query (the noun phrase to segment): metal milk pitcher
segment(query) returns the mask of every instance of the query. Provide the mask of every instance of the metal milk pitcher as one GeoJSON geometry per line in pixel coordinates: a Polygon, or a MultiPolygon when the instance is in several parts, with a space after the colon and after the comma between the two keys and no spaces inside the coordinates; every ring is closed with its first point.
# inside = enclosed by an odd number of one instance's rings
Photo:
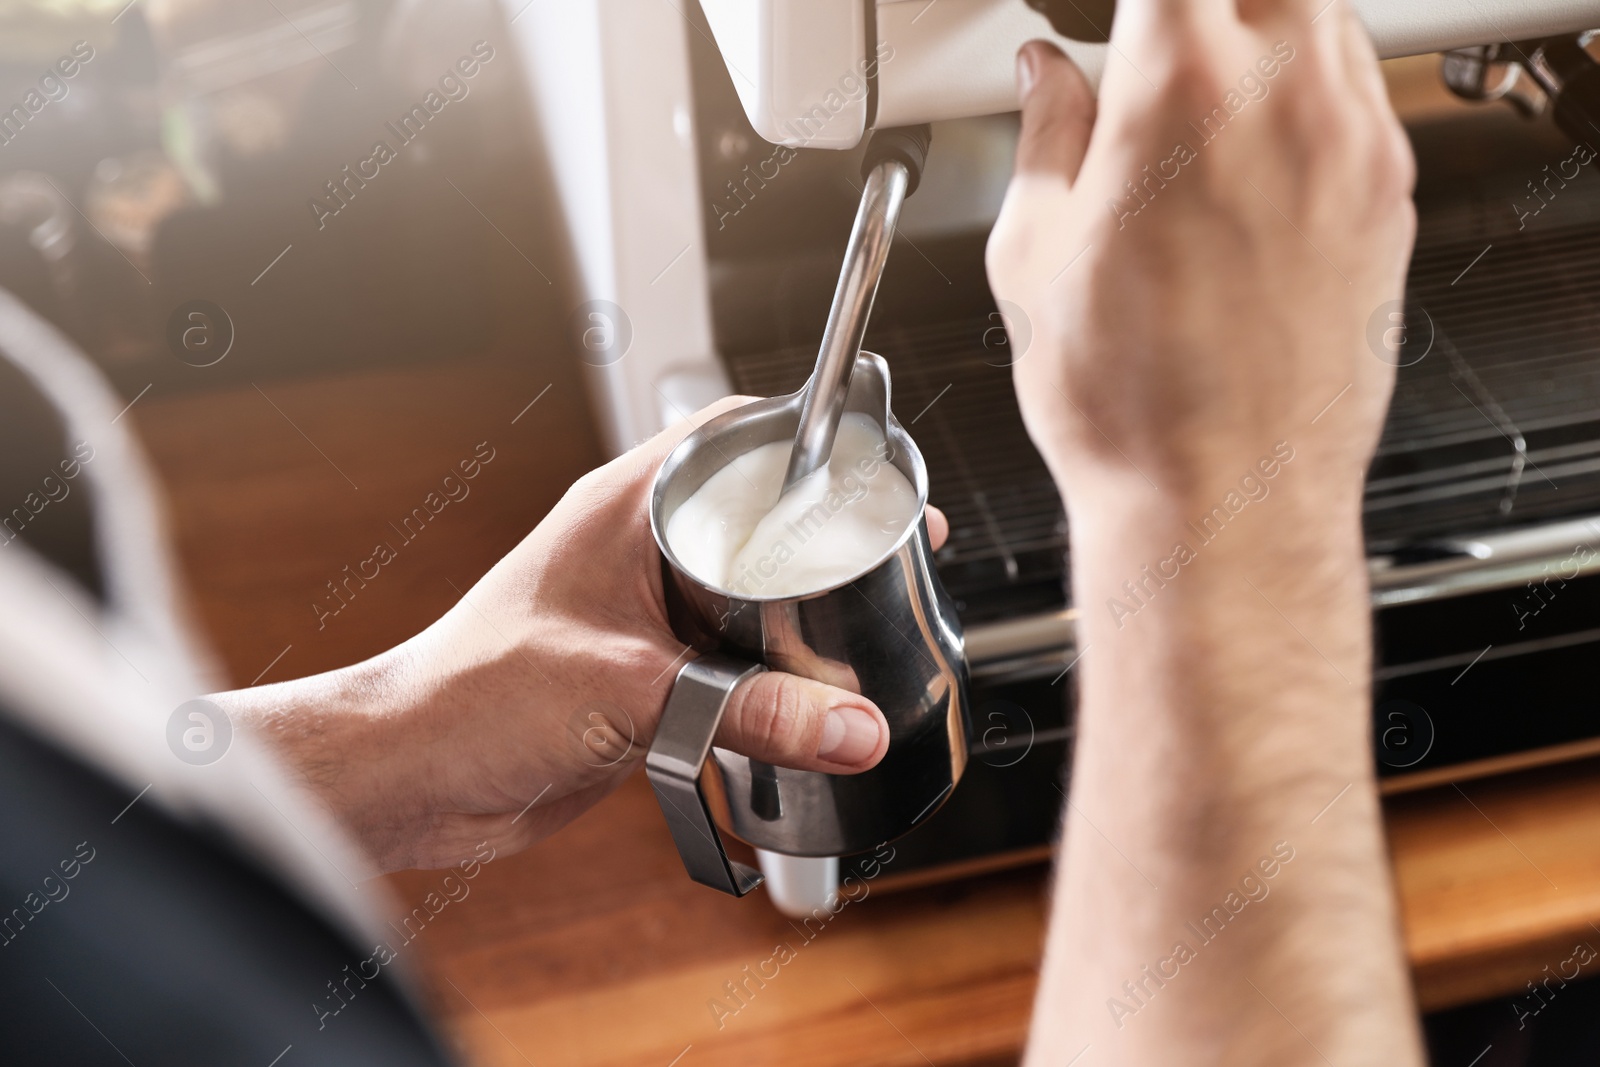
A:
{"type": "Polygon", "coordinates": [[[927,470],[917,447],[890,411],[890,377],[883,358],[861,351],[852,375],[845,410],[866,414],[878,423],[890,448],[887,460],[903,473],[917,493],[919,518],[890,552],[864,573],[838,586],[796,597],[739,596],[701,582],[678,563],[664,534],[671,514],[715,472],[757,446],[794,439],[804,391],[756,402],[721,415],[684,440],[665,460],[653,483],[649,519],[663,562],[668,605],[677,635],[703,653],[680,669],[647,758],[648,775],[690,877],[740,897],[760,883],[759,872],[726,856],[722,831],[761,849],[796,856],[838,856],[863,851],[906,833],[931,815],[950,794],[965,768],[969,730],[967,672],[961,628],[953,605],[935,571],[923,508],[928,496],[927,470]],[[778,768],[711,745],[728,697],[739,680],[768,667],[837,684],[848,678],[885,713],[891,742],[879,766],[854,776],[778,768]]]}

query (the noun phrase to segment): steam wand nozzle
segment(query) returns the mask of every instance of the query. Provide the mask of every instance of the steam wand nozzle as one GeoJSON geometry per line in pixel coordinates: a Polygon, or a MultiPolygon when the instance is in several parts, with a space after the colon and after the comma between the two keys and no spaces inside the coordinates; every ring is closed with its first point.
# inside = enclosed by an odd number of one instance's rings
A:
{"type": "Polygon", "coordinates": [[[931,127],[925,125],[876,131],[869,143],[862,168],[865,183],[813,373],[806,386],[802,411],[783,487],[785,491],[828,462],[848,395],[852,375],[903,202],[918,186],[931,140],[931,127]]]}

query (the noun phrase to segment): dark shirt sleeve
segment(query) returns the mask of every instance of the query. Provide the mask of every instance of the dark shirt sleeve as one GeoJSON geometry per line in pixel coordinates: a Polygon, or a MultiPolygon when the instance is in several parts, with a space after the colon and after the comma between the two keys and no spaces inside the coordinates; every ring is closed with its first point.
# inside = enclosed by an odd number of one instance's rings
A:
{"type": "Polygon", "coordinates": [[[127,1067],[362,1065],[441,1065],[449,1060],[390,970],[373,963],[374,947],[355,944],[275,878],[233,848],[225,838],[174,820],[147,798],[131,803],[134,793],[0,716],[0,1061],[15,1067],[38,1064],[127,1067]]]}
{"type": "Polygon", "coordinates": [[[98,598],[102,593],[103,582],[93,540],[94,522],[80,459],[93,453],[92,444],[68,440],[61,417],[29,380],[0,353],[0,553],[12,547],[13,543],[23,543],[77,579],[86,591],[98,598]]]}

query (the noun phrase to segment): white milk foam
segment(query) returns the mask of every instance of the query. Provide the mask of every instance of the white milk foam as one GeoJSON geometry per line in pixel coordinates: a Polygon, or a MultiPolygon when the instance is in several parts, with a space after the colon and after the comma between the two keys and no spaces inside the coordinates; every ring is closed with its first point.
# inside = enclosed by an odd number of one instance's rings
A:
{"type": "Polygon", "coordinates": [[[768,443],[740,456],[713,475],[673,513],[666,527],[666,540],[681,564],[695,577],[710,586],[746,597],[794,596],[819,591],[858,577],[884,556],[918,518],[916,490],[888,459],[889,447],[875,420],[858,412],[844,414],[829,462],[779,498],[792,446],[789,440],[768,443]]]}

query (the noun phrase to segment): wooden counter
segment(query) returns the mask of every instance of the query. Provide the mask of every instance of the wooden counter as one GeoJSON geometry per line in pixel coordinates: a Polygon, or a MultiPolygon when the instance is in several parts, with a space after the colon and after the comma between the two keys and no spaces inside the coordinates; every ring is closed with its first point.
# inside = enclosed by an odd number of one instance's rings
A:
{"type": "MultiPolygon", "coordinates": [[[[845,909],[810,941],[758,897],[738,902],[687,882],[641,775],[577,824],[521,855],[494,860],[416,943],[446,1027],[480,1063],[545,1067],[888,1064],[970,1065],[1013,1062],[1024,1038],[1045,916],[1046,870],[1032,868],[899,893],[876,892],[845,909]],[[724,987],[771,957],[781,941],[796,952],[762,988],[752,980],[736,1014],[724,987]],[[729,1011],[716,1015],[707,1003],[720,996],[729,1011]]],[[[576,377],[550,361],[510,355],[412,368],[142,399],[131,411],[170,490],[176,535],[201,617],[231,677],[239,684],[309,673],[369,655],[423,627],[535,523],[570,481],[600,457],[576,377]],[[319,630],[312,605],[344,565],[356,561],[461,458],[486,439],[497,451],[468,498],[448,509],[343,611],[319,630]]],[[[1513,990],[1567,957],[1578,939],[1600,943],[1600,822],[1600,764],[1591,761],[1389,798],[1388,825],[1421,1001],[1436,1008],[1513,990]]],[[[390,879],[402,901],[416,903],[440,876],[412,871],[390,879]]]]}

